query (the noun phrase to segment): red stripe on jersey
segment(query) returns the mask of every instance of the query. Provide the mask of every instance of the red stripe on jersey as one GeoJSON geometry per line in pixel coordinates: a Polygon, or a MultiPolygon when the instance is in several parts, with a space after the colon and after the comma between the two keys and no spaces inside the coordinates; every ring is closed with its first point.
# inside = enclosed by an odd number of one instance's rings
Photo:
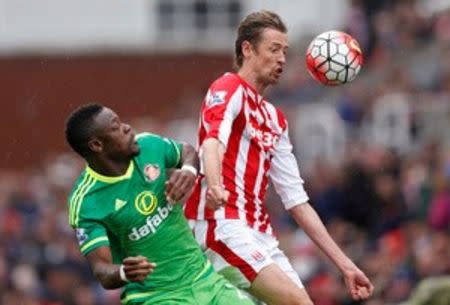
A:
{"type": "Polygon", "coordinates": [[[266,212],[264,207],[264,216],[265,214],[264,220],[263,220],[261,225],[258,230],[261,232],[266,233],[267,233],[270,223],[270,218],[268,214],[266,212]]]}
{"type": "Polygon", "coordinates": [[[246,219],[248,224],[253,228],[255,221],[255,215],[256,207],[255,200],[256,200],[254,192],[255,188],[255,185],[259,170],[260,156],[259,149],[256,143],[250,143],[249,150],[247,156],[247,163],[245,172],[244,177],[244,186],[245,194],[244,196],[246,201],[245,205],[246,219]]]}
{"type": "Polygon", "coordinates": [[[184,210],[185,214],[185,216],[189,219],[194,219],[197,217],[198,213],[198,209],[200,200],[201,190],[201,181],[203,178],[203,176],[199,176],[196,180],[194,188],[192,193],[186,202],[184,210]]]}
{"type": "MultiPolygon", "coordinates": [[[[201,124],[200,122],[200,125],[198,129],[198,133],[199,139],[205,139],[207,133],[206,131],[201,124]]],[[[200,148],[201,143],[202,142],[198,141],[197,146],[197,150],[201,149],[200,148]]]]}
{"type": "Polygon", "coordinates": [[[231,219],[239,218],[238,211],[237,200],[238,196],[237,194],[235,181],[236,177],[236,172],[235,170],[239,152],[239,148],[242,137],[243,132],[245,128],[245,118],[242,107],[240,112],[238,116],[235,120],[232,126],[232,131],[230,135],[230,139],[240,139],[237,141],[229,141],[227,149],[224,155],[224,158],[222,164],[222,171],[223,179],[225,187],[230,193],[230,197],[225,207],[225,218],[228,219],[233,218],[231,219]]]}
{"type": "Polygon", "coordinates": [[[276,108],[278,123],[280,127],[281,127],[283,131],[287,128],[287,122],[282,112],[277,108],[276,108]]]}
{"type": "Polygon", "coordinates": [[[208,225],[206,241],[206,246],[214,251],[224,258],[230,265],[235,267],[239,269],[250,282],[253,282],[257,275],[257,272],[253,269],[251,265],[232,251],[226,244],[219,240],[215,240],[215,234],[214,232],[217,225],[216,220],[209,220],[208,225]]]}
{"type": "MultiPolygon", "coordinates": [[[[268,176],[267,174],[270,168],[270,160],[265,158],[263,168],[264,166],[264,174],[259,193],[258,197],[261,202],[265,201],[264,200],[268,182],[268,176]]],[[[258,230],[265,233],[268,227],[268,215],[264,204],[261,204],[261,214],[258,220],[262,223],[258,229],[258,230]]]]}

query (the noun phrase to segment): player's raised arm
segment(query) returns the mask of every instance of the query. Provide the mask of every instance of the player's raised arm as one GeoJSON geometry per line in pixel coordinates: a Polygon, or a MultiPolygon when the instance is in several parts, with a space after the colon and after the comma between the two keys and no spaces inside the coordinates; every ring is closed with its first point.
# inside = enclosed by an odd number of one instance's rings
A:
{"type": "Polygon", "coordinates": [[[373,292],[373,285],[363,272],[348,258],[331,237],[323,223],[313,208],[308,202],[309,198],[303,187],[303,181],[298,170],[298,165],[295,157],[292,153],[292,146],[289,139],[288,130],[287,128],[281,137],[272,160],[272,166],[270,172],[271,179],[277,192],[280,196],[285,207],[290,213],[297,223],[304,231],[315,243],[330,259],[341,272],[343,276],[349,292],[353,299],[358,300],[367,299],[373,292]]]}
{"type": "Polygon", "coordinates": [[[316,212],[307,202],[303,204],[294,206],[289,212],[298,224],[315,243],[330,259],[341,272],[343,276],[349,292],[353,299],[358,300],[362,300],[366,299],[372,295],[374,289],[373,285],[367,277],[344,253],[331,237],[316,212]]]}
{"type": "Polygon", "coordinates": [[[95,249],[86,255],[86,257],[90,265],[94,275],[105,289],[115,289],[123,286],[128,282],[141,282],[150,274],[151,274],[156,266],[156,264],[149,262],[146,257],[142,256],[130,257],[123,259],[123,265],[113,264],[110,249],[109,247],[104,246],[95,249]]]}
{"type": "Polygon", "coordinates": [[[177,165],[181,167],[181,168],[173,171],[169,179],[166,183],[166,194],[167,200],[171,203],[175,203],[181,201],[190,195],[197,176],[199,164],[199,160],[198,155],[195,149],[191,145],[186,143],[182,143],[181,156],[179,161],[177,165]]]}

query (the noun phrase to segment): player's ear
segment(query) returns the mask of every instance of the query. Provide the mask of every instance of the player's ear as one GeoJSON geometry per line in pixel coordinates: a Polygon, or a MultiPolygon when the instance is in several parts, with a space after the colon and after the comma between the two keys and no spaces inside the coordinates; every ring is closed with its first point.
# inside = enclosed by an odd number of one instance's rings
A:
{"type": "Polygon", "coordinates": [[[253,47],[251,43],[249,41],[245,40],[244,40],[241,45],[242,53],[244,58],[245,58],[249,57],[253,49],[253,47]]]}
{"type": "Polygon", "coordinates": [[[91,151],[97,153],[101,152],[103,149],[103,143],[99,140],[95,138],[92,139],[88,141],[88,146],[91,151]]]}

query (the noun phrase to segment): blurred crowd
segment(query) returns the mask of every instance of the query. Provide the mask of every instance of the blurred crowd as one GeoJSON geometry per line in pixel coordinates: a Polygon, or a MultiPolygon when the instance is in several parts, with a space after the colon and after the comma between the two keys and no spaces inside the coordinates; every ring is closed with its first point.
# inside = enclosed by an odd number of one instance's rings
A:
{"type": "MultiPolygon", "coordinates": [[[[450,52],[450,10],[428,15],[416,1],[372,1],[353,1],[346,30],[360,41],[366,56],[364,71],[352,85],[338,88],[325,89],[290,65],[287,74],[289,79],[272,92],[272,98],[283,98],[287,110],[302,102],[314,103],[319,100],[332,104],[347,133],[344,154],[335,156],[340,162],[331,162],[320,156],[302,164],[302,157],[299,153],[300,167],[311,202],[335,239],[343,248],[364,270],[375,285],[375,296],[364,304],[371,305],[402,304],[450,304],[450,144],[448,137],[450,98],[450,65],[448,59],[450,52]],[[391,134],[391,141],[378,141],[377,134],[367,133],[380,109],[397,103],[405,105],[406,132],[397,139],[391,134]]],[[[268,200],[282,243],[304,281],[316,305],[332,305],[353,304],[337,271],[304,234],[280,208],[276,197],[273,193],[268,200]]],[[[395,128],[380,131],[395,132],[395,128]]],[[[389,122],[393,125],[402,125],[397,122],[389,122]]],[[[290,121],[294,124],[295,114],[290,121]]]]}
{"type": "MultiPolygon", "coordinates": [[[[302,103],[324,101],[334,106],[349,135],[344,154],[335,163],[318,157],[303,168],[302,158],[299,153],[300,167],[311,202],[340,246],[366,273],[375,285],[375,295],[365,305],[450,305],[450,147],[445,130],[431,116],[423,122],[423,111],[437,109],[438,115],[450,109],[450,9],[427,15],[416,1],[353,1],[345,30],[357,38],[366,53],[366,62],[362,73],[353,85],[329,89],[314,83],[295,62],[300,57],[292,58],[293,64],[288,65],[284,81],[269,96],[288,111],[302,103]],[[365,128],[374,115],[376,103],[403,98],[410,108],[408,136],[411,140],[405,146],[385,145],[367,140],[365,128]]],[[[69,154],[50,156],[39,165],[24,172],[3,172],[0,180],[0,305],[118,305],[119,290],[106,291],[95,281],[84,258],[80,255],[73,231],[68,224],[66,197],[73,182],[83,165],[80,159],[69,154]]],[[[350,300],[338,272],[294,223],[282,208],[277,196],[272,191],[268,193],[267,202],[282,247],[291,259],[316,305],[341,305],[360,304],[350,300]]],[[[173,131],[178,123],[173,122],[154,130],[176,136],[173,131]]],[[[192,117],[193,125],[190,135],[195,133],[196,118],[192,117]]],[[[295,124],[295,118],[290,117],[291,125],[295,124]]],[[[301,141],[293,135],[292,142],[301,141]]],[[[307,43],[308,39],[302,38],[300,43],[307,43]]],[[[181,140],[187,131],[181,130],[181,140]]]]}

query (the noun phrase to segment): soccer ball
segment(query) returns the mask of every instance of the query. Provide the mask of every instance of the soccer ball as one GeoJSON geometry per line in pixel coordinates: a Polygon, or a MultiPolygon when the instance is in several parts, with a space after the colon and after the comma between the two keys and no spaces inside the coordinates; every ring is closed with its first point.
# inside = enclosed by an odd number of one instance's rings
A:
{"type": "Polygon", "coordinates": [[[307,49],[306,58],[306,62],[307,70],[314,79],[326,85],[333,86],[347,83],[355,79],[359,72],[363,61],[363,56],[358,42],[352,37],[344,32],[336,31],[327,31],[314,38],[307,49]]]}

